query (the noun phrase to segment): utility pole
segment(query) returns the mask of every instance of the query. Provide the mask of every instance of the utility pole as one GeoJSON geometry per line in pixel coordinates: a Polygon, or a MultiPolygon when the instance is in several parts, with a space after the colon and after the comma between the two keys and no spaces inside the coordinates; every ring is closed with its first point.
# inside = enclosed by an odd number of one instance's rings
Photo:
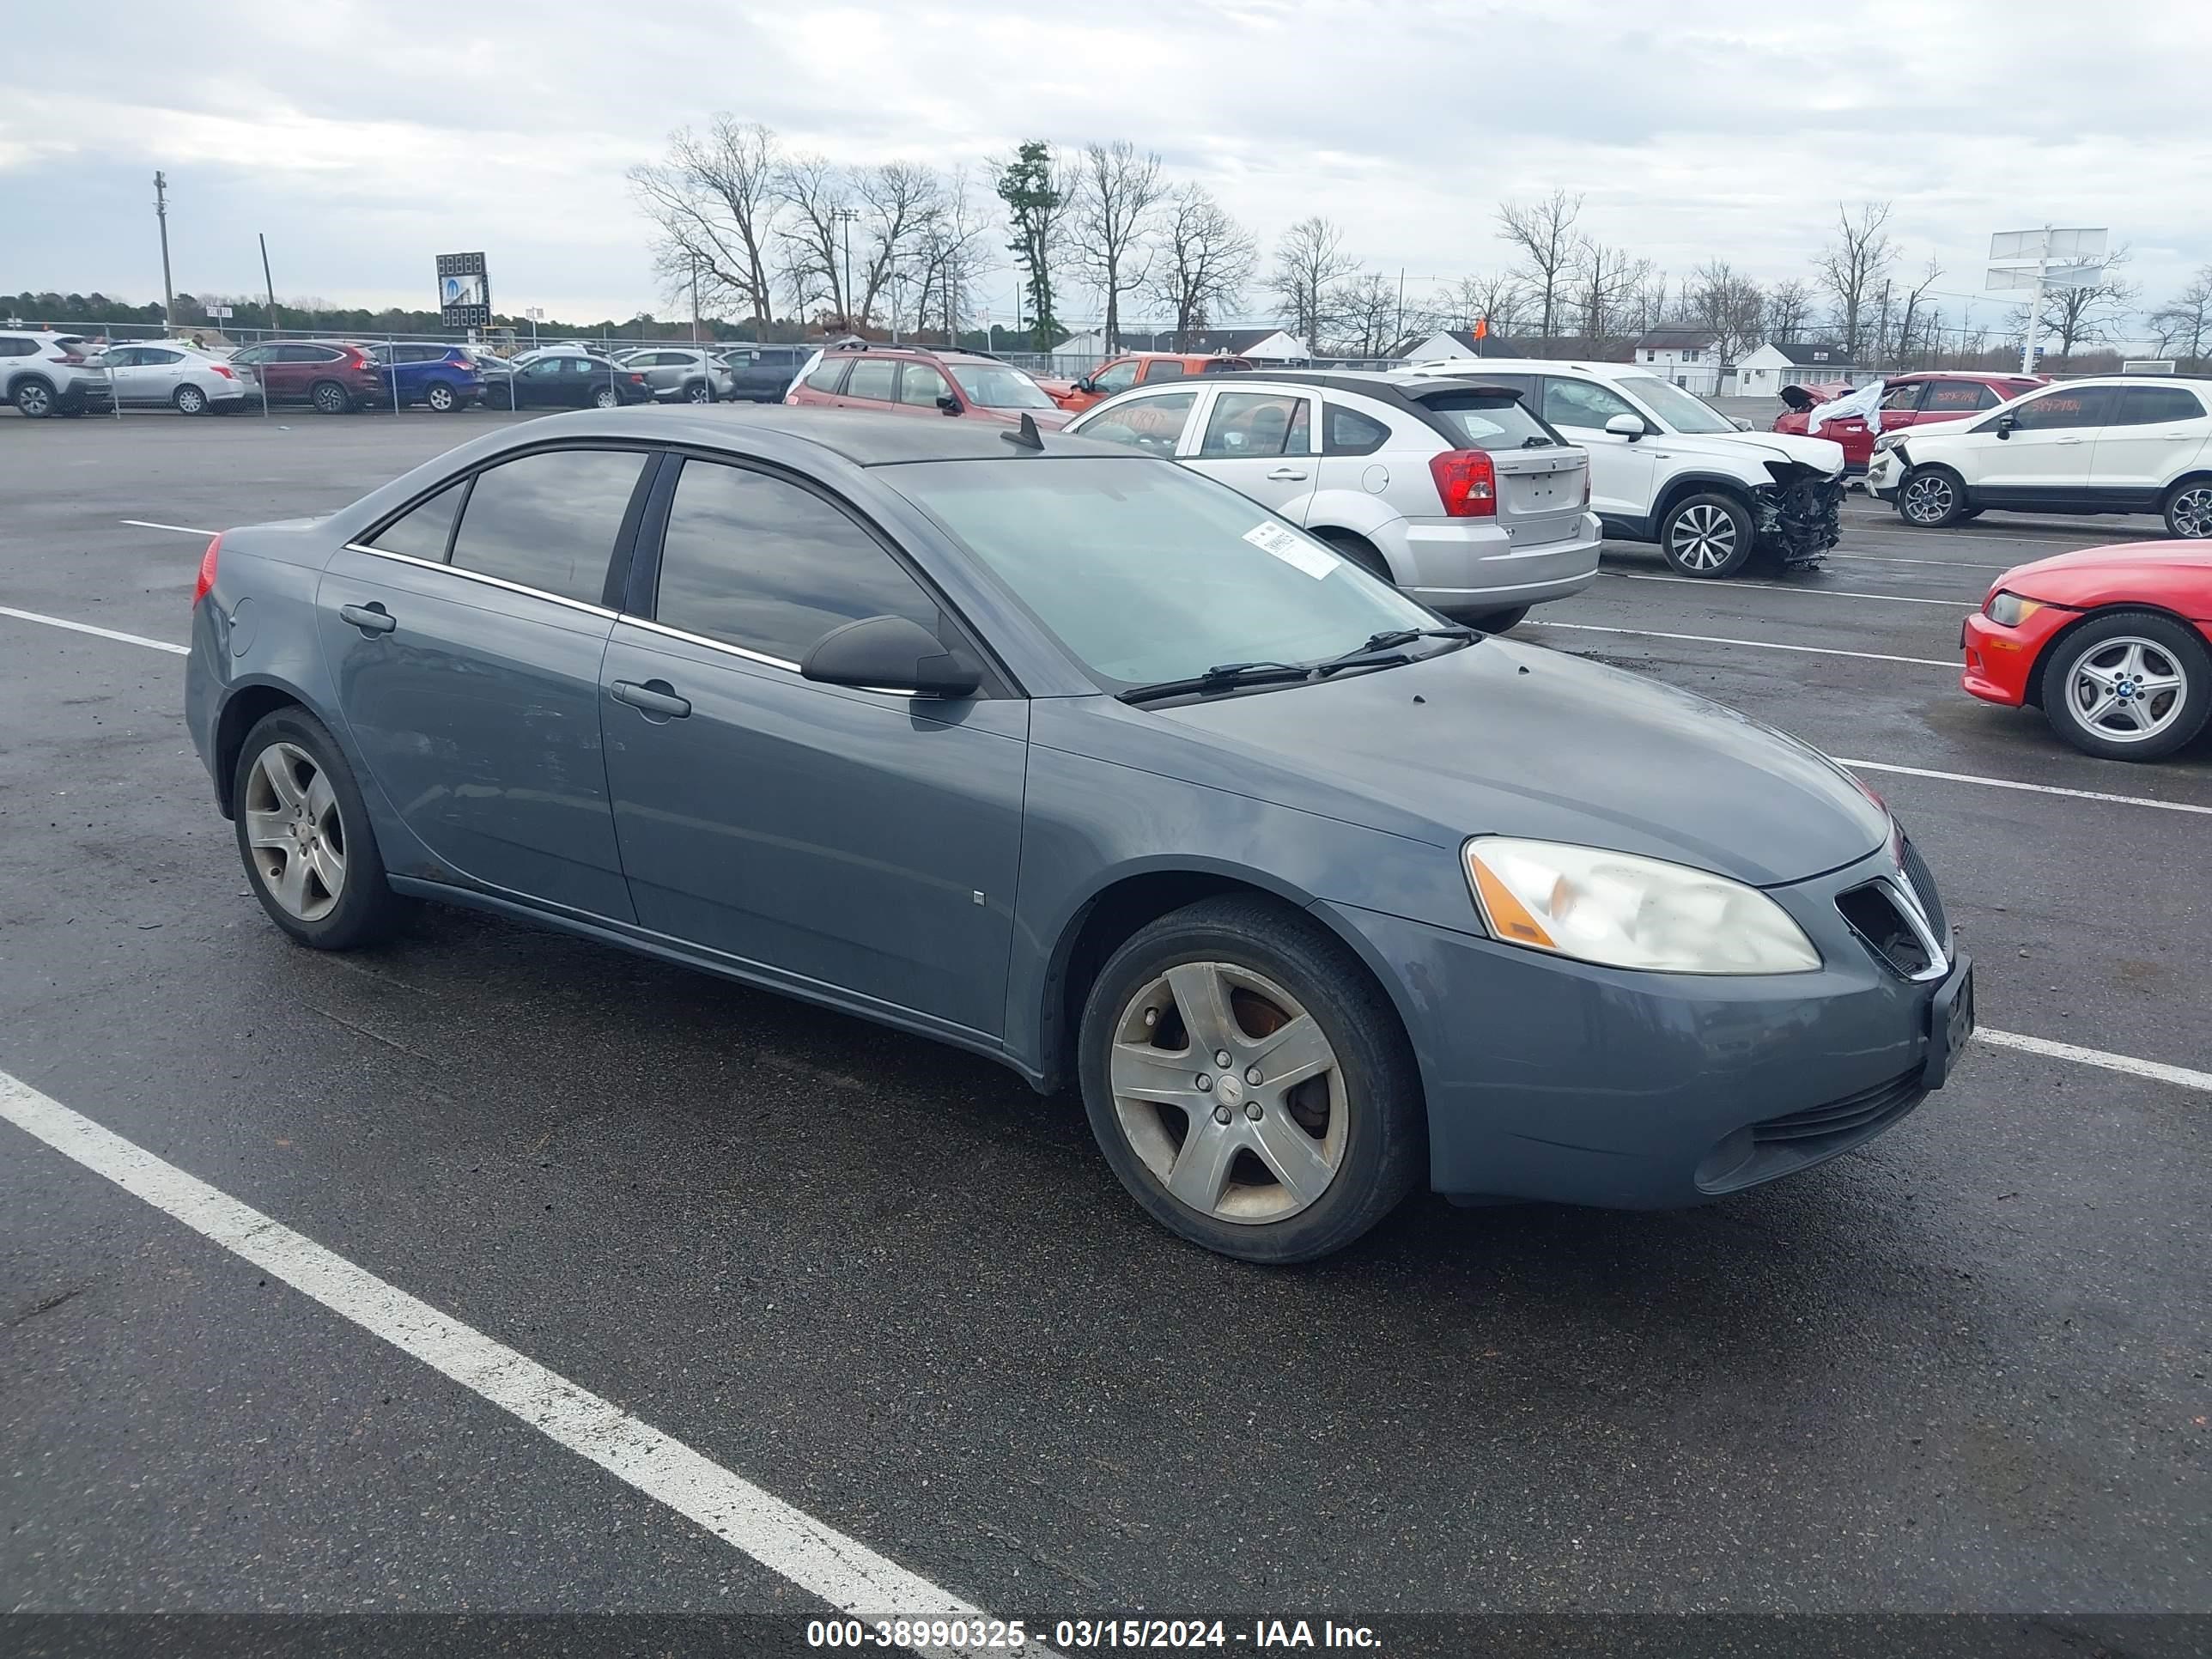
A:
{"type": "Polygon", "coordinates": [[[269,327],[272,334],[279,326],[278,314],[273,292],[273,279],[270,275],[265,234],[258,234],[264,273],[264,283],[266,295],[269,327]]]}
{"type": "Polygon", "coordinates": [[[858,210],[848,206],[832,209],[832,216],[841,223],[842,233],[844,277],[842,306],[845,324],[849,332],[856,334],[860,331],[853,316],[854,301],[850,246],[850,226],[860,216],[858,210]]]}
{"type": "Polygon", "coordinates": [[[701,322],[699,300],[697,261],[695,254],[690,259],[691,326],[691,343],[695,347],[699,344],[701,322]]]}
{"type": "Polygon", "coordinates": [[[173,292],[166,218],[166,180],[164,173],[157,170],[154,180],[156,195],[155,207],[160,232],[164,285],[164,318],[165,333],[173,338],[176,332],[173,292]]]}

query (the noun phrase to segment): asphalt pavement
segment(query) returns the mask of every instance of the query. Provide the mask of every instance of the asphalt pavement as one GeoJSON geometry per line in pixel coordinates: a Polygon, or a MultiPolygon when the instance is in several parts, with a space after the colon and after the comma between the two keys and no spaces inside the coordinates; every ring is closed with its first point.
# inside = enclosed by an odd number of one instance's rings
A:
{"type": "MultiPolygon", "coordinates": [[[[1983,1024],[2103,1060],[1977,1043],[1947,1089],[1866,1151],[1703,1210],[1627,1215],[1534,1206],[1466,1212],[1421,1199],[1342,1257],[1291,1272],[1242,1267],[1170,1240],[1120,1193],[1070,1096],[1045,1100],[989,1062],[709,978],[479,915],[428,909],[392,945],[345,957],[290,947],[253,904],[179,718],[181,659],[146,646],[0,615],[0,1070],[528,1358],[933,1583],[1005,1617],[1158,1613],[2202,1611],[2212,1607],[2211,1094],[2204,965],[2212,946],[2212,740],[2148,769],[2080,757],[2031,714],[1981,707],[1957,690],[1958,622],[2009,563],[2154,529],[2148,521],[2003,519],[1925,534],[1855,497],[1841,547],[1813,574],[1681,583],[1650,548],[1613,547],[1592,591],[1538,613],[1522,635],[1716,697],[1855,763],[1912,830],[1978,961],[1983,1024]],[[2112,1069],[2112,1057],[2185,1069],[2161,1079],[2112,1069]]],[[[20,1131],[0,1123],[0,1610],[821,1610],[783,1576],[309,1297],[20,1131]]],[[[0,422],[0,606],[180,645],[203,529],[330,509],[504,416],[0,422]]]]}

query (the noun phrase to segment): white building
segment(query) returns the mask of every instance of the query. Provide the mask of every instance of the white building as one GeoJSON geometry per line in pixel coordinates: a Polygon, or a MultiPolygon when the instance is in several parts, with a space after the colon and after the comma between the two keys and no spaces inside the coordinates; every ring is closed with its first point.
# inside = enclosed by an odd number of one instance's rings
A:
{"type": "Polygon", "coordinates": [[[1708,330],[1692,326],[1670,326],[1650,330],[1634,343],[1632,360],[1637,366],[1699,397],[1726,395],[1732,392],[1730,367],[1723,363],[1717,337],[1708,330]]]}
{"type": "Polygon", "coordinates": [[[1736,366],[1735,396],[1778,396],[1784,386],[1795,384],[1856,384],[1870,376],[1868,369],[1847,363],[1841,346],[1802,342],[1770,342],[1745,355],[1736,366]]]}

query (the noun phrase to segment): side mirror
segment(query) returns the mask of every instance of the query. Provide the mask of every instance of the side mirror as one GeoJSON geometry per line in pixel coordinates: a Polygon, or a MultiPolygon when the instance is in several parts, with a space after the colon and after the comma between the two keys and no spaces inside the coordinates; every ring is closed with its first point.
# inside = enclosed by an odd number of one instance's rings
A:
{"type": "Polygon", "coordinates": [[[1077,378],[1072,384],[1072,389],[1079,392],[1088,394],[1095,392],[1097,389],[1091,378],[1086,375],[1077,378]]]}
{"type": "Polygon", "coordinates": [[[935,403],[942,412],[949,416],[959,416],[963,410],[958,398],[950,393],[939,395],[935,403]]]}
{"type": "Polygon", "coordinates": [[[1641,417],[1632,413],[1621,413],[1610,417],[1606,422],[1604,429],[1608,433],[1634,441],[1641,439],[1649,431],[1646,423],[1641,417]]]}
{"type": "Polygon", "coordinates": [[[963,653],[948,649],[935,635],[906,617],[878,616],[843,624],[823,636],[809,651],[799,669],[804,678],[825,684],[881,690],[924,698],[958,698],[972,696],[981,684],[981,669],[963,653]]]}
{"type": "Polygon", "coordinates": [[[2008,412],[1997,417],[1994,428],[1999,440],[2008,440],[2016,424],[2016,416],[2008,412]]]}
{"type": "Polygon", "coordinates": [[[1740,416],[1730,417],[1735,428],[1740,431],[1753,431],[1753,423],[1750,420],[1740,416]]]}

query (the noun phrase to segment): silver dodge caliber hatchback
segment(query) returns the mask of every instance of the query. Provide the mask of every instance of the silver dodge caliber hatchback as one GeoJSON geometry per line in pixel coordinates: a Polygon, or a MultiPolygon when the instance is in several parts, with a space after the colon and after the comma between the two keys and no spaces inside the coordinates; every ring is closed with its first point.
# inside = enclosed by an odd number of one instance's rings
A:
{"type": "Polygon", "coordinates": [[[1253,1261],[1298,1261],[1350,1243],[1419,1184],[1468,1201],[1522,1197],[1633,1207],[1688,1204],[1802,1170],[1880,1134],[1942,1083],[1972,1028],[1972,983],[1926,868],[1883,805],[1813,750],[1710,703],[1576,659],[1455,627],[1223,484],[1121,446],[953,422],[774,407],[582,412],[500,428],[319,520],[228,530],[207,549],[194,601],[187,718],[262,906],[293,939],[329,950],[370,942],[418,899],[466,904],[718,973],[990,1054],[1045,1091],[1077,1084],[1104,1157],[1148,1212],[1190,1240],[1253,1261]]]}

